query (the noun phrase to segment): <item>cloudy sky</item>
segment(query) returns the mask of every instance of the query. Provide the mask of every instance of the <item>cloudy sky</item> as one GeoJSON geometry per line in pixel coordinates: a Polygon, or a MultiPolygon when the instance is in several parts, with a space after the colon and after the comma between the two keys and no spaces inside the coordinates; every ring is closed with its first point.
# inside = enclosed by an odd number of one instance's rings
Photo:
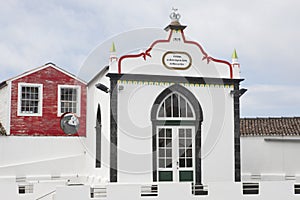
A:
{"type": "MultiPolygon", "coordinates": [[[[168,16],[172,7],[178,8],[181,15],[181,23],[187,25],[185,33],[190,38],[199,42],[211,56],[230,61],[233,48],[237,49],[243,77],[246,79],[241,85],[249,90],[242,98],[241,115],[245,117],[280,116],[300,116],[300,83],[299,79],[300,69],[297,58],[300,51],[300,28],[299,24],[300,16],[300,0],[254,0],[250,1],[232,0],[214,0],[206,1],[192,0],[186,1],[172,0],[133,0],[129,1],[79,0],[49,0],[45,1],[37,0],[8,0],[2,2],[0,8],[0,39],[0,82],[23,72],[50,62],[75,74],[79,73],[88,56],[97,48],[105,46],[110,39],[127,31],[146,28],[162,30],[169,22],[168,16]]],[[[100,59],[104,61],[99,66],[106,65],[106,59],[100,59]]],[[[104,58],[108,55],[108,46],[106,54],[100,55],[104,58]]]]}

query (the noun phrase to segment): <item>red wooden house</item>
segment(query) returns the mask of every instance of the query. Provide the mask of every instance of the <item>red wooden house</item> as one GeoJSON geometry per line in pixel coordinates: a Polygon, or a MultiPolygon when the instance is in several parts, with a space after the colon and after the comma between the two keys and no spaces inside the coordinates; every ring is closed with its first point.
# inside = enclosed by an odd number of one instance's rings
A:
{"type": "Polygon", "coordinates": [[[7,135],[47,136],[66,136],[70,135],[81,136],[85,136],[86,128],[86,83],[75,76],[61,69],[54,64],[49,63],[42,66],[5,81],[0,84],[0,121],[6,130],[7,135]],[[66,113],[73,113],[73,116],[76,116],[77,124],[76,132],[72,134],[66,134],[62,128],[62,116],[66,113]]]}

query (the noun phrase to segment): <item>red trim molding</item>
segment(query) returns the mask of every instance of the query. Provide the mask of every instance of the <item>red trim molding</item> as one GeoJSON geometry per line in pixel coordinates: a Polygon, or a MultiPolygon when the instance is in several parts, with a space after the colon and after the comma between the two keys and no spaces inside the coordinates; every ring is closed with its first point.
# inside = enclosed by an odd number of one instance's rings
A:
{"type": "Polygon", "coordinates": [[[207,64],[211,61],[217,62],[225,64],[229,66],[230,73],[230,77],[232,80],[233,76],[233,71],[231,63],[228,62],[228,61],[212,58],[214,57],[208,56],[208,55],[204,50],[200,44],[196,42],[192,41],[190,41],[186,40],[183,30],[181,30],[181,32],[184,43],[193,44],[197,46],[200,50],[203,55],[204,55],[202,59],[203,60],[207,60],[207,64]]]}
{"type": "MultiPolygon", "coordinates": [[[[159,43],[165,43],[170,42],[172,35],[173,31],[171,29],[169,36],[167,40],[158,40],[154,41],[148,49],[144,52],[137,54],[133,54],[121,56],[119,60],[118,61],[118,73],[120,74],[122,73],[121,66],[123,60],[127,58],[134,58],[143,57],[144,61],[145,59],[146,61],[147,57],[151,57],[151,55],[150,53],[154,46],[159,43]]],[[[225,64],[229,66],[230,73],[230,77],[232,80],[233,76],[233,71],[231,63],[228,63],[230,62],[224,60],[216,59],[212,57],[207,54],[199,43],[193,41],[189,41],[185,38],[183,30],[180,30],[181,32],[184,43],[196,45],[200,50],[203,55],[202,61],[203,60],[207,60],[207,64],[208,63],[211,61],[225,64]]]]}
{"type": "Polygon", "coordinates": [[[170,42],[171,36],[172,36],[172,32],[171,30],[169,36],[167,40],[158,40],[152,43],[150,47],[144,52],[137,54],[133,54],[121,56],[119,60],[118,61],[118,73],[121,74],[121,64],[122,60],[128,58],[132,58],[143,57],[144,60],[146,60],[147,56],[150,57],[151,57],[151,54],[150,53],[153,47],[158,43],[165,43],[170,42]]]}

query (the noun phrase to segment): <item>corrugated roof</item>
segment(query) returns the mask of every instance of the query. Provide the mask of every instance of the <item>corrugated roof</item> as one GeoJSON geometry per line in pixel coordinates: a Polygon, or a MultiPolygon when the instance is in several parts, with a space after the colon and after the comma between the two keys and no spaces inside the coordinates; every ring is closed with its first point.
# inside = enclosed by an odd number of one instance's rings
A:
{"type": "Polygon", "coordinates": [[[300,136],[300,117],[279,117],[277,118],[241,118],[240,123],[240,130],[241,136],[300,136]]]}

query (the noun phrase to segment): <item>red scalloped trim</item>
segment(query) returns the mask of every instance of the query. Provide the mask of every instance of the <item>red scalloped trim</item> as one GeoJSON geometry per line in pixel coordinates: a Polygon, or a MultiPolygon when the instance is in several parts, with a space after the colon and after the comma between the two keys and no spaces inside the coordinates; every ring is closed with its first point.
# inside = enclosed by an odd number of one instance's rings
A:
{"type": "Polygon", "coordinates": [[[204,50],[200,44],[196,42],[192,41],[190,41],[186,40],[183,30],[181,30],[182,37],[184,41],[184,43],[193,44],[197,46],[200,50],[204,56],[203,56],[202,60],[207,60],[207,64],[208,63],[211,61],[217,62],[225,64],[229,66],[230,73],[230,77],[232,80],[233,76],[233,71],[231,63],[228,62],[228,61],[212,58],[214,57],[208,56],[208,55],[204,50]]]}
{"type": "Polygon", "coordinates": [[[153,47],[158,43],[165,43],[170,42],[171,37],[172,35],[172,31],[171,31],[167,40],[158,40],[152,43],[150,47],[144,52],[137,54],[133,54],[121,56],[119,60],[118,61],[118,73],[121,74],[121,63],[123,59],[128,58],[132,58],[143,57],[144,60],[146,60],[146,56],[151,57],[151,54],[150,53],[153,47]]]}
{"type": "MultiPolygon", "coordinates": [[[[148,57],[146,56],[151,57],[151,55],[150,53],[154,46],[158,43],[163,43],[170,42],[170,41],[173,31],[170,31],[170,32],[169,36],[167,40],[158,40],[152,43],[150,47],[144,52],[137,54],[133,54],[121,56],[119,60],[118,61],[118,73],[121,74],[121,64],[122,60],[128,58],[132,58],[143,57],[144,61],[148,57]]],[[[233,71],[231,63],[228,63],[230,62],[224,60],[216,59],[212,57],[207,54],[199,43],[193,41],[189,41],[185,38],[183,30],[180,30],[181,32],[184,43],[192,44],[196,45],[204,56],[203,56],[202,60],[207,60],[207,64],[208,63],[211,61],[217,62],[225,64],[229,66],[230,73],[230,77],[232,80],[233,76],[233,71]]]]}

